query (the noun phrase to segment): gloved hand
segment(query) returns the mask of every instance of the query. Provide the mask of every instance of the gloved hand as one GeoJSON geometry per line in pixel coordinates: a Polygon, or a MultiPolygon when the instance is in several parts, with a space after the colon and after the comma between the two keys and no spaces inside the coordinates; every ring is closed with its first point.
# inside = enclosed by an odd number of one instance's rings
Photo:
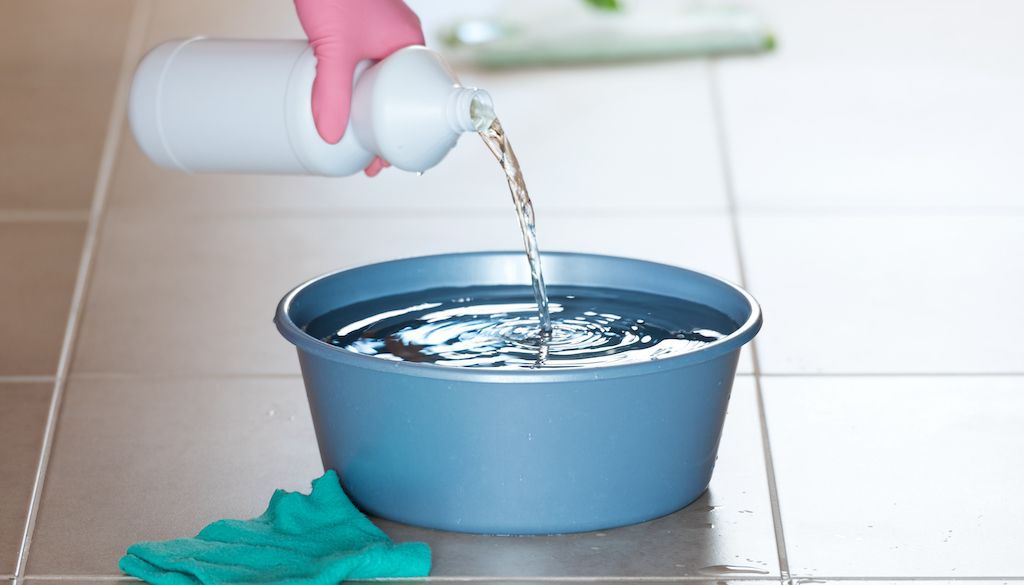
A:
{"type": "MultiPolygon", "coordinates": [[[[312,110],[318,133],[328,142],[333,144],[340,141],[348,124],[354,71],[359,62],[366,59],[379,60],[406,46],[425,43],[419,19],[401,0],[294,0],[299,19],[317,58],[317,71],[312,92],[312,110]]],[[[377,156],[365,170],[367,176],[374,176],[389,164],[377,156]]]]}

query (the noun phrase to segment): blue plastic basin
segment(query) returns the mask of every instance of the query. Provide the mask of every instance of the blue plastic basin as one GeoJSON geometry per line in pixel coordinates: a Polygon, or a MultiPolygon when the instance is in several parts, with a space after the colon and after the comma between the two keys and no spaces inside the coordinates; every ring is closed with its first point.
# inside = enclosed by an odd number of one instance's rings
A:
{"type": "Polygon", "coordinates": [[[426,363],[396,362],[350,352],[308,336],[303,329],[312,320],[336,308],[379,297],[440,287],[527,284],[530,272],[522,252],[489,252],[431,256],[381,263],[325,275],[302,284],[282,299],[275,318],[280,333],[296,345],[324,466],[337,471],[349,496],[368,514],[409,524],[455,531],[497,534],[545,534],[595,530],[644,521],[676,511],[699,497],[709,484],[741,347],[755,336],[762,322],[758,303],[740,287],[695,271],[633,259],[570,253],[543,254],[545,276],[550,285],[595,286],[647,292],[700,302],[730,316],[740,327],[724,338],[691,353],[643,363],[563,370],[500,370],[446,367],[426,363]]]}

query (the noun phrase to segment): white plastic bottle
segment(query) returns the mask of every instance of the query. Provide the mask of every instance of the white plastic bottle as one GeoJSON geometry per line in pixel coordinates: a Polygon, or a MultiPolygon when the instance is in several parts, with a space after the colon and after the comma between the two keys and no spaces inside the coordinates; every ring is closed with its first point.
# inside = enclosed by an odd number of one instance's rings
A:
{"type": "Polygon", "coordinates": [[[470,113],[475,103],[490,106],[490,98],[485,91],[463,87],[439,55],[422,46],[405,47],[378,63],[364,62],[356,71],[349,124],[342,140],[333,146],[322,139],[316,131],[311,111],[311,93],[316,61],[306,41],[270,40],[253,41],[194,38],[167,42],[153,49],[140,63],[130,91],[129,116],[135,138],[146,155],[161,166],[191,172],[275,173],[344,176],[361,171],[378,154],[396,168],[419,173],[439,163],[464,132],[475,130],[470,113]]]}

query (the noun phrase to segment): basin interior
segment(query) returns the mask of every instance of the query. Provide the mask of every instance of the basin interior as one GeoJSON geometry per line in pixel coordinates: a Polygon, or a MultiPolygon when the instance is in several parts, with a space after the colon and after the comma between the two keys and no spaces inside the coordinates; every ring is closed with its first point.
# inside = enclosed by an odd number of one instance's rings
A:
{"type": "MultiPolygon", "coordinates": [[[[310,282],[285,298],[287,318],[303,331],[311,321],[335,309],[385,296],[444,288],[498,285],[528,285],[530,276],[528,266],[522,252],[484,252],[444,255],[381,263],[330,274],[310,282]]],[[[548,286],[590,287],[640,291],[681,299],[710,307],[726,315],[741,329],[757,315],[756,303],[739,288],[719,279],[699,272],[646,261],[605,256],[554,252],[542,255],[548,286]]]]}

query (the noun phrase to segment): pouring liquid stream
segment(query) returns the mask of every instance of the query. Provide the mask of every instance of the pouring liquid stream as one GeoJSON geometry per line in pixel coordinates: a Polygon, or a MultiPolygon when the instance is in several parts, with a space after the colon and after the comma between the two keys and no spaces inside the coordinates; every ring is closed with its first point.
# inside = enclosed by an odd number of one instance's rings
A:
{"type": "Polygon", "coordinates": [[[310,322],[305,329],[311,336],[351,352],[394,361],[429,363],[439,366],[508,369],[557,369],[604,366],[662,359],[694,351],[725,336],[738,327],[728,317],[699,304],[660,295],[595,287],[545,286],[537,240],[534,211],[519,164],[501,124],[488,103],[473,100],[470,110],[473,125],[504,171],[513,198],[531,272],[532,292],[518,285],[485,285],[424,290],[366,301],[336,309],[310,322]]]}
{"type": "MultiPolygon", "coordinates": [[[[471,113],[474,124],[484,143],[496,158],[505,173],[515,207],[531,272],[532,286],[538,312],[541,344],[552,336],[552,327],[548,297],[544,280],[536,234],[535,214],[517,158],[501,125],[490,106],[481,102],[474,102],[471,113]]],[[[545,360],[543,348],[538,358],[541,365],[545,360]]]]}

